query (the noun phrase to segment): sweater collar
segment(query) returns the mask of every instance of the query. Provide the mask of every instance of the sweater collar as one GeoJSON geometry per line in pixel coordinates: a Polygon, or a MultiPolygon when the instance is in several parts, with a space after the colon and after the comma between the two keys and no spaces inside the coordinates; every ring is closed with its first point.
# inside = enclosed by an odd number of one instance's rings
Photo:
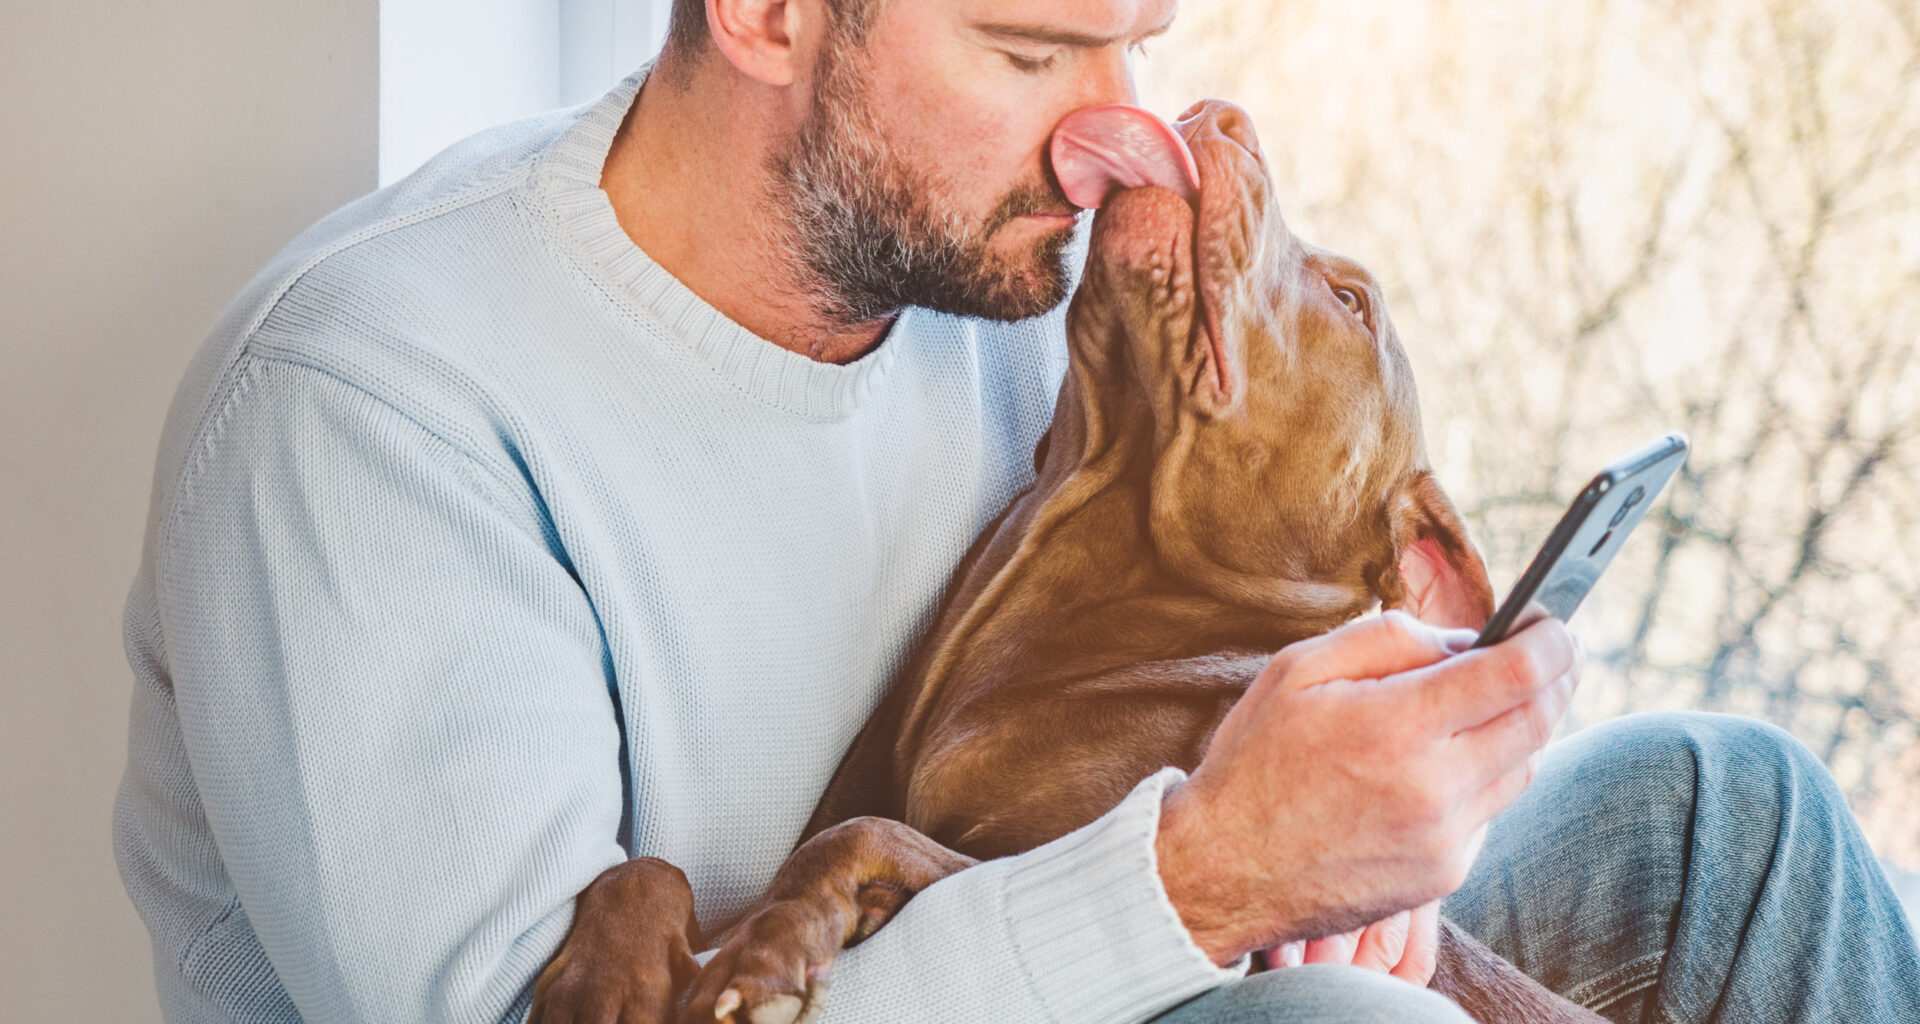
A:
{"type": "Polygon", "coordinates": [[[906,322],[921,311],[902,310],[880,345],[853,362],[840,365],[813,360],[759,337],[713,308],[657,263],[625,234],[599,181],[615,135],[651,68],[649,63],[596,101],[591,101],[538,158],[532,169],[533,190],[568,253],[618,301],[657,325],[721,378],[753,397],[805,419],[827,421],[847,418],[879,387],[903,343],[913,335],[906,322]]]}

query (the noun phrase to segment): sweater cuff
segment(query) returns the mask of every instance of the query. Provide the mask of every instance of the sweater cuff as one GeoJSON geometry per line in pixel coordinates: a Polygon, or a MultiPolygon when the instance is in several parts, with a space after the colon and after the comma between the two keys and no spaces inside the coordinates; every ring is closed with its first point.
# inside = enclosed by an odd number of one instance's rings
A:
{"type": "Polygon", "coordinates": [[[1247,958],[1226,969],[1215,966],[1192,939],[1166,893],[1158,873],[1155,843],[1163,793],[1187,777],[1179,768],[1165,768],[1140,783],[1113,811],[1079,830],[1010,861],[1004,887],[1006,921],[1018,955],[1051,1019],[1066,1024],[1120,1024],[1147,1020],[1188,999],[1246,974],[1247,958]]]}

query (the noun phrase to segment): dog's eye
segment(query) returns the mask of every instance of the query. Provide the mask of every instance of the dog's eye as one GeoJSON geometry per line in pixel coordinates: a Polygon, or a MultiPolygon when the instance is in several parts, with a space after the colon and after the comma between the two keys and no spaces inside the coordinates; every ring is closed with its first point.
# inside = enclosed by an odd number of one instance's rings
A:
{"type": "Polygon", "coordinates": [[[1343,286],[1334,285],[1330,284],[1330,288],[1337,299],[1358,317],[1365,318],[1365,308],[1363,300],[1357,290],[1343,286]]]}

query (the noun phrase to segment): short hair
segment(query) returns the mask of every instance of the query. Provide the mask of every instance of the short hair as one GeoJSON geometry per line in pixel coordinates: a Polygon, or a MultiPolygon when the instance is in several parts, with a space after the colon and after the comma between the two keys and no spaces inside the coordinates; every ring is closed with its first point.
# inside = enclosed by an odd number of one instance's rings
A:
{"type": "MultiPolygon", "coordinates": [[[[707,40],[706,0],[672,0],[668,30],[663,49],[680,56],[691,56],[700,52],[707,40]]],[[[878,6],[879,0],[825,0],[826,5],[834,17],[838,28],[850,39],[856,42],[863,38],[873,9],[878,6]]]]}
{"type": "Polygon", "coordinates": [[[672,0],[668,30],[663,49],[683,54],[695,53],[704,42],[708,31],[706,21],[705,0],[672,0]]]}

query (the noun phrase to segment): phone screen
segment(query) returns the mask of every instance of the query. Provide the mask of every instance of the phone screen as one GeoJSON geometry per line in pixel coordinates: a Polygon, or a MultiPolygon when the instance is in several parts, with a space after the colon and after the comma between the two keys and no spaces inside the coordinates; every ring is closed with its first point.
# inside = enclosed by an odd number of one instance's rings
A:
{"type": "Polygon", "coordinates": [[[1646,515],[1656,497],[1684,462],[1688,446],[1686,435],[1675,432],[1643,446],[1604,469],[1581,491],[1477,639],[1475,647],[1496,643],[1539,618],[1550,616],[1566,621],[1580,605],[1632,531],[1646,515]]]}

